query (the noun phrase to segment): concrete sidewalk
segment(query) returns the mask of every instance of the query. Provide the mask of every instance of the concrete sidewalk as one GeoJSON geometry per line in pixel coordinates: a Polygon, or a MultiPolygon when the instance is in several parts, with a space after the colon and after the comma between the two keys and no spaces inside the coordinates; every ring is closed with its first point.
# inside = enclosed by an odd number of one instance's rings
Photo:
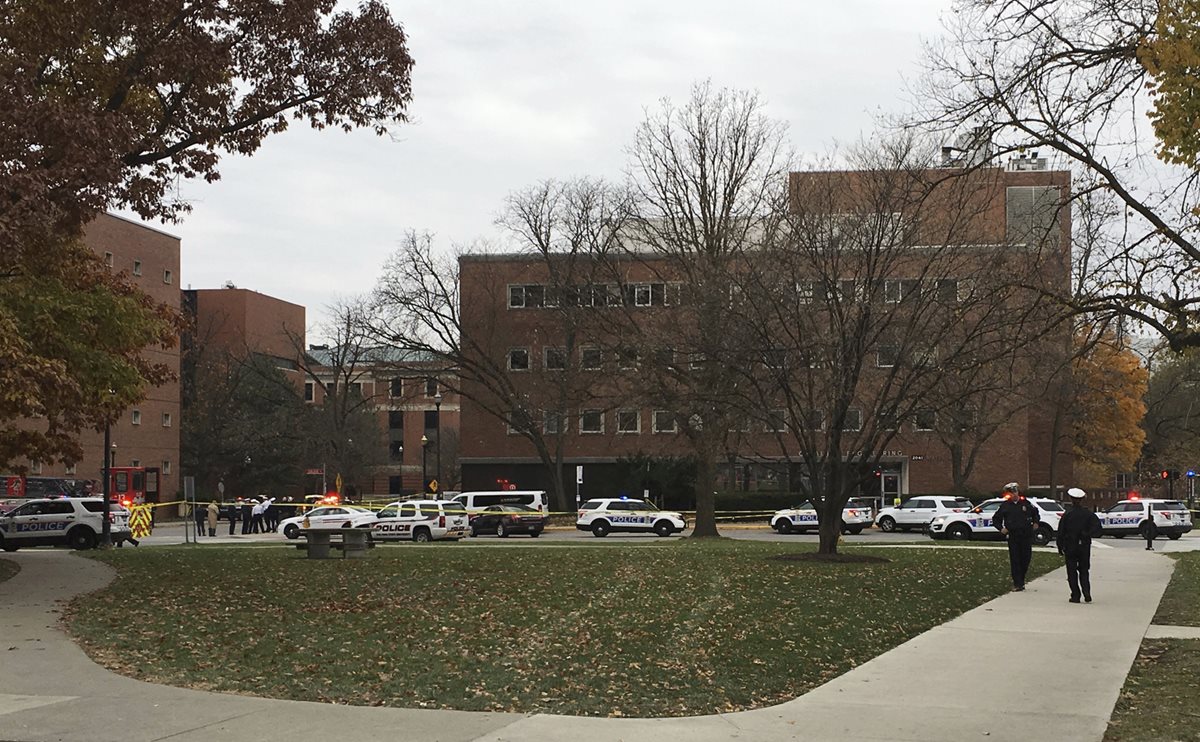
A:
{"type": "MultiPolygon", "coordinates": [[[[546,740],[652,742],[686,737],[691,742],[726,740],[900,740],[1028,739],[1101,740],[1117,697],[1170,576],[1174,563],[1159,552],[1098,547],[1093,553],[1094,604],[1068,604],[1063,569],[1030,583],[1026,592],[1007,594],[913,639],[791,702],[760,710],[682,719],[613,719],[351,707],[216,694],[154,685],[116,675],[92,663],[57,627],[60,599],[101,588],[112,578],[107,567],[60,550],[29,550],[3,556],[20,564],[21,573],[0,585],[0,738],[17,742],[138,742],[142,740],[278,742],[313,739],[491,741],[546,740]]],[[[1193,546],[1175,541],[1170,551],[1193,546]]]]}

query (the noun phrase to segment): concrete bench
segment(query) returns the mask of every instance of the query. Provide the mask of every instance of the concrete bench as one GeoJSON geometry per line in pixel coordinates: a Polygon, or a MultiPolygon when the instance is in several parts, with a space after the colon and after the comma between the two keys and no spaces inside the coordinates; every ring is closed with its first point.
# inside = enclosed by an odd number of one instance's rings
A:
{"type": "Polygon", "coordinates": [[[332,549],[340,550],[344,559],[365,558],[368,549],[375,545],[371,536],[371,528],[347,528],[341,527],[333,528],[311,527],[300,530],[301,535],[306,537],[306,543],[296,544],[296,548],[305,550],[309,559],[321,559],[330,558],[332,549]]]}

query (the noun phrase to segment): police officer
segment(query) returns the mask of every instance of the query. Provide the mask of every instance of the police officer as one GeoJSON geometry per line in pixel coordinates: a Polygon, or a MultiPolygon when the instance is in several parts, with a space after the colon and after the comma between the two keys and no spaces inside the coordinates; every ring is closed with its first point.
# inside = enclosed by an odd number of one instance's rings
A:
{"type": "Polygon", "coordinates": [[[1032,550],[1034,530],[1040,522],[1039,509],[1019,493],[1019,485],[1015,482],[1009,482],[1003,490],[1006,501],[997,509],[991,525],[1007,537],[1010,562],[1010,571],[1015,591],[1025,590],[1025,581],[1032,555],[1032,550]]]}
{"type": "Polygon", "coordinates": [[[1141,527],[1142,533],[1146,541],[1146,550],[1153,550],[1153,543],[1157,535],[1157,526],[1154,520],[1152,508],[1149,514],[1149,519],[1144,522],[1141,527]]]}
{"type": "Polygon", "coordinates": [[[1072,501],[1070,510],[1060,519],[1057,541],[1058,552],[1065,557],[1068,584],[1071,592],[1069,602],[1079,603],[1081,595],[1086,602],[1092,602],[1090,579],[1090,558],[1091,540],[1102,535],[1102,525],[1098,517],[1084,505],[1083,498],[1087,495],[1081,488],[1070,488],[1067,493],[1072,501]]]}

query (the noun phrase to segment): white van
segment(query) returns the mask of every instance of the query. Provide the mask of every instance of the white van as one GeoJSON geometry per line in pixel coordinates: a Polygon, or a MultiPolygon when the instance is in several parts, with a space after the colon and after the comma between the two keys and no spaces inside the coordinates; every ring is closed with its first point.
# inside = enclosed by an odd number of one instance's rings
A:
{"type": "Polygon", "coordinates": [[[473,514],[483,510],[492,505],[513,504],[528,506],[543,514],[548,512],[548,503],[546,491],[503,490],[501,491],[479,491],[465,492],[455,495],[452,500],[460,503],[469,514],[473,514]]]}

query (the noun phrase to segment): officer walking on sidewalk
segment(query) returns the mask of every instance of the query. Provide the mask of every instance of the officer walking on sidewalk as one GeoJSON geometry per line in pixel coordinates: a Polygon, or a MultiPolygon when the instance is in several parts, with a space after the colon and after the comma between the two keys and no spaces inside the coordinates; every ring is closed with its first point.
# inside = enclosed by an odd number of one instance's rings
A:
{"type": "Polygon", "coordinates": [[[1026,577],[1031,560],[1034,530],[1040,522],[1039,509],[1019,493],[1019,485],[1015,482],[1011,482],[1004,486],[1004,496],[1007,500],[997,509],[991,525],[1007,537],[1012,581],[1016,591],[1024,591],[1026,577]]]}
{"type": "Polygon", "coordinates": [[[1085,602],[1092,602],[1090,579],[1090,552],[1092,539],[1102,536],[1102,525],[1098,517],[1084,505],[1083,498],[1087,495],[1081,488],[1070,488],[1067,493],[1073,502],[1070,510],[1061,518],[1057,537],[1058,552],[1065,557],[1068,584],[1071,592],[1069,602],[1079,603],[1081,594],[1085,602]]]}

